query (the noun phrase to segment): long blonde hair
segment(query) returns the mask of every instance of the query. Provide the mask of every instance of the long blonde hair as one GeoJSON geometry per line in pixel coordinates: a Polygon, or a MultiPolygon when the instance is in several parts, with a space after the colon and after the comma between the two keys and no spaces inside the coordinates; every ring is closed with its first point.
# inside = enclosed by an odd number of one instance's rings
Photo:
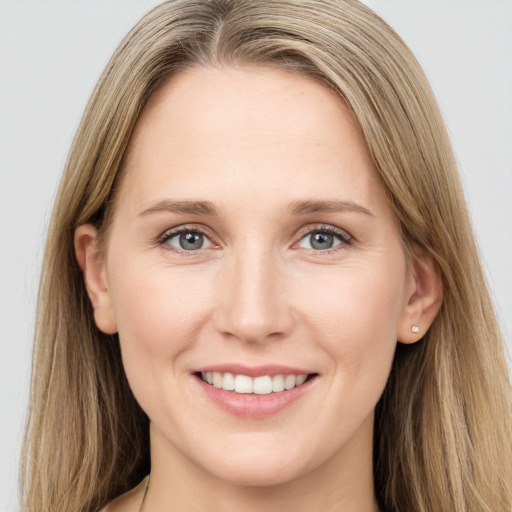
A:
{"type": "Polygon", "coordinates": [[[30,409],[22,469],[22,506],[24,511],[95,511],[137,483],[149,470],[148,420],[132,396],[122,368],[117,336],[103,335],[94,325],[91,308],[72,246],[75,228],[90,221],[103,230],[107,227],[114,184],[135,123],[150,95],[168,76],[193,65],[257,65],[278,67],[311,76],[338,93],[355,113],[400,227],[406,248],[420,247],[434,258],[441,272],[445,299],[436,320],[421,342],[407,346],[399,344],[388,384],[376,410],[374,453],[375,494],[383,511],[509,512],[512,508],[512,412],[510,387],[501,337],[480,264],[451,148],[436,102],[417,61],[397,34],[371,10],[354,0],[172,0],[153,8],[122,41],[101,77],[87,107],[72,146],[54,208],[45,254],[39,296],[30,409]]]}

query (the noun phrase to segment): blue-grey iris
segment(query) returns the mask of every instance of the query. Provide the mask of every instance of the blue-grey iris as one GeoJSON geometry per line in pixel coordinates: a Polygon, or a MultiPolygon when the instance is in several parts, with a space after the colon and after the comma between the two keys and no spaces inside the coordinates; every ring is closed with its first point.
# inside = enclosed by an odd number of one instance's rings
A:
{"type": "Polygon", "coordinates": [[[334,240],[334,236],[331,234],[323,232],[317,232],[310,235],[311,237],[310,241],[312,249],[319,250],[324,250],[329,249],[333,247],[334,240]]]}
{"type": "Polygon", "coordinates": [[[199,249],[203,246],[204,240],[204,236],[200,233],[186,232],[179,235],[179,243],[181,248],[185,250],[195,250],[199,249]]]}

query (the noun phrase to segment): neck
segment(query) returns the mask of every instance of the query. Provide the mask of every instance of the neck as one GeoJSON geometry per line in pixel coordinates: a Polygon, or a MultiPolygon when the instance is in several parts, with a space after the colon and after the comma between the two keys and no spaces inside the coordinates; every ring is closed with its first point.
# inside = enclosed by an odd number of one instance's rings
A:
{"type": "Polygon", "coordinates": [[[192,512],[207,510],[229,512],[253,512],[264,510],[268,512],[281,512],[288,509],[297,512],[321,511],[326,512],[378,512],[373,490],[372,444],[368,439],[355,439],[346,449],[327,460],[321,465],[285,482],[272,485],[249,485],[220,478],[186,457],[164,438],[163,434],[152,425],[151,430],[151,448],[152,460],[151,481],[145,502],[144,511],[153,512],[161,512],[173,510],[186,510],[192,512]]]}

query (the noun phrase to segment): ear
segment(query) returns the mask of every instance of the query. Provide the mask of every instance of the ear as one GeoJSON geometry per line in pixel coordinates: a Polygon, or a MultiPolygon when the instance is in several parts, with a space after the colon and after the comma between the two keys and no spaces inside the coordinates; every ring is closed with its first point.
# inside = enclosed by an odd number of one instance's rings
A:
{"type": "Polygon", "coordinates": [[[107,282],[106,265],[99,249],[98,237],[98,233],[96,228],[90,224],[80,225],[75,231],[74,240],[76,257],[83,274],[86,289],[94,311],[94,319],[97,326],[101,331],[107,334],[114,334],[117,330],[117,326],[107,282]]]}
{"type": "Polygon", "coordinates": [[[403,309],[398,328],[398,341],[408,344],[417,342],[424,336],[434,320],[442,304],[443,288],[440,270],[432,256],[421,250],[413,250],[413,259],[408,275],[406,289],[406,302],[403,309]]]}

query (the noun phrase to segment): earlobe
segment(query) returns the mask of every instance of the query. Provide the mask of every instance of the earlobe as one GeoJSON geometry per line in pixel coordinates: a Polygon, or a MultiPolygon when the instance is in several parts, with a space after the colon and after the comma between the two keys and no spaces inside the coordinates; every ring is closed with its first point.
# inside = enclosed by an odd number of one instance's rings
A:
{"type": "Polygon", "coordinates": [[[414,259],[409,272],[406,290],[406,303],[402,312],[398,328],[398,341],[408,344],[414,343],[422,338],[430,327],[441,307],[443,295],[443,289],[441,273],[433,257],[422,251],[415,251],[414,259]]]}
{"type": "Polygon", "coordinates": [[[94,311],[94,319],[97,326],[101,331],[107,334],[114,334],[118,330],[108,286],[105,264],[99,248],[98,237],[98,232],[96,228],[90,224],[85,224],[80,226],[75,230],[74,241],[76,258],[82,271],[86,289],[94,311]]]}

